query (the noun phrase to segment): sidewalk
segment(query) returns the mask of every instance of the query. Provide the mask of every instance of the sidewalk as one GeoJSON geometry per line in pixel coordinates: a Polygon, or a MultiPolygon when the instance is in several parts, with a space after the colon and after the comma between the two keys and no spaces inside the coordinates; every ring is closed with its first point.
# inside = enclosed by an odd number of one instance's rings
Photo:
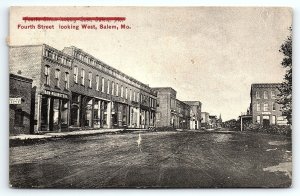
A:
{"type": "Polygon", "coordinates": [[[98,129],[96,130],[83,130],[68,132],[60,132],[46,133],[42,135],[27,134],[23,134],[9,137],[10,140],[36,140],[54,138],[61,138],[71,136],[79,136],[84,135],[82,136],[91,135],[106,133],[114,133],[121,132],[125,129],[98,129]]]}

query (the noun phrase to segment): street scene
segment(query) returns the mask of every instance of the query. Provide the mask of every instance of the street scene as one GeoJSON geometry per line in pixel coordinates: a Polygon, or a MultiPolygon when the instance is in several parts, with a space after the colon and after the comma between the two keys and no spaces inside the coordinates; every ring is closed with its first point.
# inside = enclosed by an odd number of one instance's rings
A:
{"type": "Polygon", "coordinates": [[[287,188],[292,186],[292,15],[292,9],[285,7],[101,7],[57,7],[53,9],[48,7],[11,7],[10,12],[9,61],[9,134],[10,154],[9,183],[12,188],[243,188],[287,188]],[[114,24],[120,28],[97,28],[114,24]],[[78,28],[56,28],[76,24],[78,28]],[[79,28],[88,24],[91,28],[79,28]],[[18,28],[26,25],[33,28],[18,28]]]}

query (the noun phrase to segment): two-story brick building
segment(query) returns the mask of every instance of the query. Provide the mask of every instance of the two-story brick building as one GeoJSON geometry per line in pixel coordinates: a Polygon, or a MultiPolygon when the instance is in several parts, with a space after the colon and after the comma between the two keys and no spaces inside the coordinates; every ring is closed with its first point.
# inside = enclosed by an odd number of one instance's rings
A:
{"type": "Polygon", "coordinates": [[[158,127],[171,126],[175,128],[188,129],[198,129],[200,128],[199,124],[201,120],[201,102],[197,101],[181,101],[176,98],[177,92],[173,88],[169,87],[158,87],[153,89],[157,94],[157,114],[156,123],[158,127]]]}
{"type": "Polygon", "coordinates": [[[148,86],[112,67],[108,65],[91,55],[76,47],[66,47],[61,51],[45,44],[40,45],[24,46],[14,46],[10,47],[10,72],[33,79],[32,85],[35,90],[35,95],[33,96],[35,108],[33,112],[34,119],[34,132],[45,131],[56,131],[80,128],[116,128],[120,127],[143,128],[147,128],[150,126],[155,126],[156,98],[156,93],[148,86]]]}
{"type": "Polygon", "coordinates": [[[282,115],[281,108],[282,106],[276,102],[277,97],[279,93],[279,89],[280,83],[260,83],[251,85],[250,98],[251,96],[250,112],[252,116],[252,123],[257,124],[269,125],[271,124],[284,125],[288,124],[286,118],[282,115]]]}

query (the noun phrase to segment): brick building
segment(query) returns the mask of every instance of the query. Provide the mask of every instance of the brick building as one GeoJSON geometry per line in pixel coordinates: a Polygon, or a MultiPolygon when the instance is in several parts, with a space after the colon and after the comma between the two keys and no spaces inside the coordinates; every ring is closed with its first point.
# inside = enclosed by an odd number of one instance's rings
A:
{"type": "Polygon", "coordinates": [[[261,83],[257,84],[251,84],[250,98],[251,96],[250,112],[252,116],[252,123],[257,124],[269,125],[271,124],[286,125],[287,121],[285,117],[283,116],[282,115],[281,108],[282,106],[280,104],[276,103],[276,99],[279,93],[279,89],[280,83],[261,83]]]}
{"type": "Polygon", "coordinates": [[[201,118],[202,120],[201,113],[201,109],[202,103],[199,101],[184,101],[184,103],[188,104],[190,107],[190,122],[189,120],[190,125],[189,125],[191,130],[192,129],[197,130],[201,128],[201,118]]]}
{"type": "Polygon", "coordinates": [[[28,134],[30,133],[32,128],[31,126],[33,118],[32,119],[31,113],[32,107],[31,109],[31,104],[32,98],[31,100],[32,88],[32,80],[27,78],[12,74],[10,74],[9,83],[10,98],[9,113],[9,121],[10,135],[24,134],[28,134]]]}
{"type": "Polygon", "coordinates": [[[32,112],[35,120],[34,127],[34,132],[45,131],[57,131],[82,128],[117,128],[121,127],[140,128],[147,128],[151,126],[155,126],[156,98],[156,93],[149,86],[142,83],[103,62],[80,49],[75,47],[67,47],[60,51],[50,46],[43,44],[44,45],[20,46],[14,46],[10,47],[10,72],[30,78],[34,81],[32,84],[35,90],[34,99],[34,104],[35,108],[32,112]]]}
{"type": "Polygon", "coordinates": [[[201,112],[201,120],[202,118],[201,123],[201,127],[208,127],[209,121],[209,113],[207,112],[201,112]]]}
{"type": "Polygon", "coordinates": [[[156,123],[158,127],[171,126],[175,128],[190,129],[195,129],[195,125],[199,122],[200,124],[201,116],[201,102],[197,101],[179,101],[176,97],[177,92],[173,88],[169,87],[161,87],[152,89],[157,93],[157,106],[156,123]],[[196,123],[193,119],[198,121],[196,123]],[[193,114],[193,116],[190,115],[193,114]]]}

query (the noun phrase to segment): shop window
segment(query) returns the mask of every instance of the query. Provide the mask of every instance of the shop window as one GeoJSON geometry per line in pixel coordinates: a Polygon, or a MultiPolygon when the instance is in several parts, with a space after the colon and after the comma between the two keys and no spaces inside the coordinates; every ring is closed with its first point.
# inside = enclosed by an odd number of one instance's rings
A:
{"type": "Polygon", "coordinates": [[[272,124],[276,124],[276,116],[274,114],[272,117],[272,124]]]}
{"type": "Polygon", "coordinates": [[[259,123],[260,123],[260,116],[257,116],[256,118],[256,122],[259,123]]]}
{"type": "Polygon", "coordinates": [[[68,105],[69,107],[68,102],[67,100],[63,100],[62,102],[62,106],[61,119],[61,123],[63,128],[67,127],[68,123],[68,105]]]}

